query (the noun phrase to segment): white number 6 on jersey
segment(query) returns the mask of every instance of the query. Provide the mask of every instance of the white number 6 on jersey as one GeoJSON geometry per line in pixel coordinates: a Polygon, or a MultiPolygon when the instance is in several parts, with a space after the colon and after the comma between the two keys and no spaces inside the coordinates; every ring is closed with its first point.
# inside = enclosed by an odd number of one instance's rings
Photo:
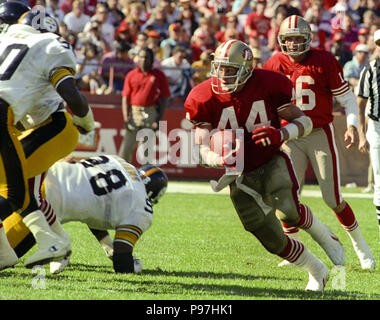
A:
{"type": "Polygon", "coordinates": [[[316,105],[315,93],[310,89],[303,89],[303,83],[314,84],[314,79],[310,76],[305,76],[305,75],[297,78],[295,92],[296,90],[296,105],[302,110],[312,110],[316,105]],[[304,101],[303,97],[306,97],[304,96],[308,97],[308,101],[307,103],[303,103],[304,101]]]}

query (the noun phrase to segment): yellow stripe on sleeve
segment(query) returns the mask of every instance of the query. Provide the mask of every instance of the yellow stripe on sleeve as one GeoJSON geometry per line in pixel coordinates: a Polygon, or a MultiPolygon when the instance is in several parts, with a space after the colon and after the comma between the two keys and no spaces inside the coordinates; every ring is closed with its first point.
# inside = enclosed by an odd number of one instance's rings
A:
{"type": "Polygon", "coordinates": [[[74,76],[75,72],[74,70],[70,68],[63,67],[61,68],[56,68],[52,70],[51,70],[50,74],[49,79],[54,88],[56,87],[57,83],[65,77],[70,76],[70,77],[74,76]]]}

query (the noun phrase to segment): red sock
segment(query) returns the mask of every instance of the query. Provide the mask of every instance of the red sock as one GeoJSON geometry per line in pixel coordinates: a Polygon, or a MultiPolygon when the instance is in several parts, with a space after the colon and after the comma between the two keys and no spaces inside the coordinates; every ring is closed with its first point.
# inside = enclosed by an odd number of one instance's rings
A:
{"type": "Polygon", "coordinates": [[[285,234],[290,234],[298,232],[300,230],[297,228],[306,229],[310,228],[313,222],[313,215],[310,209],[306,205],[302,204],[300,204],[299,211],[300,220],[297,226],[292,226],[284,222],[282,222],[283,228],[285,234]]]}
{"type": "Polygon", "coordinates": [[[355,216],[351,208],[347,202],[343,210],[342,211],[338,213],[339,212],[334,211],[338,219],[343,227],[346,231],[351,231],[357,228],[358,226],[355,216]]]}
{"type": "Polygon", "coordinates": [[[293,263],[297,260],[304,250],[304,246],[302,243],[297,240],[287,237],[288,242],[287,245],[283,251],[278,256],[292,263],[293,263]]]}
{"type": "Polygon", "coordinates": [[[46,219],[50,226],[55,222],[56,218],[55,212],[54,211],[50,204],[44,199],[42,199],[41,202],[40,209],[44,214],[46,219]]]}
{"type": "Polygon", "coordinates": [[[288,224],[287,224],[284,222],[282,222],[282,225],[284,233],[287,235],[293,234],[298,232],[299,230],[296,226],[292,226],[288,224]]]}

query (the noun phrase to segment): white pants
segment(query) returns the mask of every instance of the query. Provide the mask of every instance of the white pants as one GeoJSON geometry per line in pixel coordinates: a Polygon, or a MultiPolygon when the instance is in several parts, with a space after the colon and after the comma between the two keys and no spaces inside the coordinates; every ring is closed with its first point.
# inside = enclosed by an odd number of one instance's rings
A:
{"type": "Polygon", "coordinates": [[[370,145],[370,157],[373,169],[374,177],[374,195],[373,202],[375,206],[380,206],[380,122],[372,120],[373,119],[368,119],[368,128],[366,134],[367,139],[370,145]]]}

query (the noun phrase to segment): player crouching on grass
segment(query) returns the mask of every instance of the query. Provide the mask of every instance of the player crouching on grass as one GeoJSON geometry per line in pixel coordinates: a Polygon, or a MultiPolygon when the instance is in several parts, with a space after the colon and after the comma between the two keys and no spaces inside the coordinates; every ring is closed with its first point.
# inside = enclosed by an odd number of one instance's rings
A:
{"type": "MultiPolygon", "coordinates": [[[[142,261],[134,258],[132,254],[135,243],[147,229],[151,226],[153,218],[153,205],[164,195],[168,182],[166,174],[158,167],[151,165],[145,165],[138,169],[118,156],[102,155],[97,157],[86,158],[77,162],[70,162],[61,161],[53,165],[48,171],[41,190],[40,207],[44,213],[49,223],[58,224],[73,221],[78,221],[87,224],[102,246],[108,257],[112,259],[115,272],[120,273],[138,273],[142,271],[142,261]],[[113,242],[106,230],[116,230],[113,242]]],[[[18,256],[25,254],[34,244],[34,240],[15,213],[4,221],[8,238],[18,256]]],[[[54,261],[50,263],[50,271],[55,274],[61,272],[69,263],[69,256],[60,261],[54,261]]],[[[60,236],[65,236],[65,231],[61,227],[53,229],[61,233],[60,236]]]]}

